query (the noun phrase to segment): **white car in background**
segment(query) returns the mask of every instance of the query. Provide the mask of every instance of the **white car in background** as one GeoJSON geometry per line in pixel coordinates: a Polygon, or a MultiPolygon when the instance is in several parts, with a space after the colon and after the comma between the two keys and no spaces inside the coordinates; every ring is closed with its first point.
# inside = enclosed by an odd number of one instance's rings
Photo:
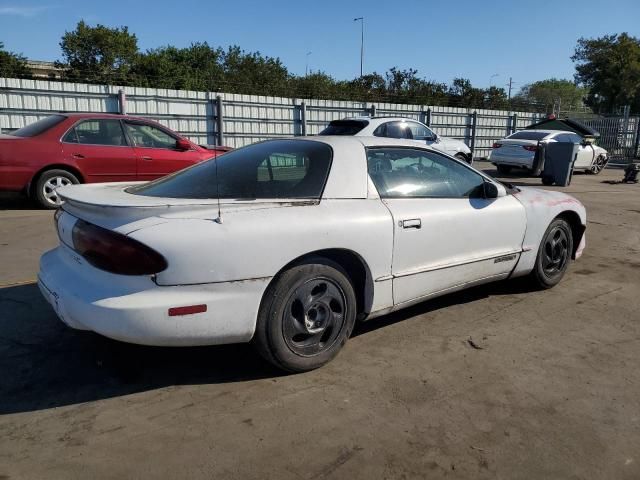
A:
{"type": "Polygon", "coordinates": [[[579,144],[577,157],[573,170],[584,170],[596,174],[600,173],[605,167],[608,161],[608,152],[604,149],[585,140],[582,136],[569,131],[529,129],[517,132],[493,144],[488,160],[497,166],[498,172],[504,174],[510,172],[512,168],[524,168],[532,171],[536,168],[535,161],[540,143],[565,142],[579,144]]]}
{"type": "Polygon", "coordinates": [[[250,145],[151,182],[74,185],[58,189],[65,202],[55,216],[60,245],[42,256],[37,284],[62,321],[73,328],[90,330],[115,339],[139,344],[177,346],[252,342],[266,359],[282,369],[299,373],[330,362],[347,341],[357,320],[376,317],[440,295],[488,282],[529,275],[536,288],[550,288],[560,281],[572,259],[580,256],[585,244],[586,211],[578,200],[561,192],[508,187],[463,162],[412,141],[370,137],[331,137],[271,140],[250,145]]]}
{"type": "Polygon", "coordinates": [[[398,117],[354,117],[331,121],[327,127],[318,134],[323,136],[336,135],[371,136],[413,140],[455,157],[472,165],[472,153],[469,147],[462,141],[455,139],[440,136],[423,123],[410,119],[398,117]]]}

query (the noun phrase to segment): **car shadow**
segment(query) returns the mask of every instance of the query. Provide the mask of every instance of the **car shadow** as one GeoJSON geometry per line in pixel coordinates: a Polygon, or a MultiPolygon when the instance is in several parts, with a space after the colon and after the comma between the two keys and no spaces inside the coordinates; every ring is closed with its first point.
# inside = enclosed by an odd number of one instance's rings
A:
{"type": "Polygon", "coordinates": [[[0,211],[5,210],[31,210],[39,208],[33,201],[24,195],[6,192],[0,192],[0,211]]]}
{"type": "MultiPolygon", "coordinates": [[[[34,411],[115,397],[177,385],[187,385],[228,383],[275,377],[286,375],[260,358],[248,344],[201,347],[170,348],[141,346],[114,341],[93,333],[74,330],[62,324],[40,294],[36,283],[0,288],[0,388],[0,414],[34,411]]],[[[358,336],[374,330],[387,327],[411,317],[447,307],[454,304],[471,302],[493,295],[513,294],[528,291],[518,280],[478,287],[419,304],[401,311],[358,324],[353,335],[358,336]]]]}

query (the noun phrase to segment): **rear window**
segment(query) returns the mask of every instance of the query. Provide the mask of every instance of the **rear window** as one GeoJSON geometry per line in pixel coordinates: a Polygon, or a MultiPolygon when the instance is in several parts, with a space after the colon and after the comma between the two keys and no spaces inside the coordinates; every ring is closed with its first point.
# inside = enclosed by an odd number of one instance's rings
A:
{"type": "Polygon", "coordinates": [[[547,132],[525,131],[527,130],[523,131],[517,132],[506,138],[512,139],[531,140],[541,140],[551,133],[547,132]]]}
{"type": "Polygon", "coordinates": [[[355,135],[367,126],[369,122],[362,120],[338,120],[336,121],[331,121],[328,127],[321,131],[319,135],[339,135],[346,136],[355,135]]]}
{"type": "Polygon", "coordinates": [[[320,199],[330,168],[333,153],[331,147],[323,143],[303,140],[275,140],[255,144],[236,150],[165,177],[140,186],[130,187],[127,192],[143,196],[177,198],[208,199],[217,197],[231,199],[286,198],[320,199]]]}
{"type": "Polygon", "coordinates": [[[44,118],[28,125],[15,131],[11,133],[11,135],[21,137],[33,137],[41,134],[65,120],[66,117],[62,115],[52,115],[44,118]]]}

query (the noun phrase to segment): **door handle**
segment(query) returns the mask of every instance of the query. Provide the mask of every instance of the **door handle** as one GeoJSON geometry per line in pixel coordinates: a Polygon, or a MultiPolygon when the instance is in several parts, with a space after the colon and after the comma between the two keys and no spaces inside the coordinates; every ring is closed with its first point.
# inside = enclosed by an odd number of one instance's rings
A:
{"type": "Polygon", "coordinates": [[[148,156],[144,156],[143,155],[142,160],[147,161],[152,161],[152,157],[148,156]]]}
{"type": "Polygon", "coordinates": [[[81,159],[85,158],[84,155],[77,153],[72,154],[73,157],[77,159],[81,159]]]}
{"type": "Polygon", "coordinates": [[[420,229],[421,227],[421,221],[418,217],[418,219],[409,219],[403,220],[402,219],[401,224],[404,229],[414,228],[416,229],[420,229]]]}

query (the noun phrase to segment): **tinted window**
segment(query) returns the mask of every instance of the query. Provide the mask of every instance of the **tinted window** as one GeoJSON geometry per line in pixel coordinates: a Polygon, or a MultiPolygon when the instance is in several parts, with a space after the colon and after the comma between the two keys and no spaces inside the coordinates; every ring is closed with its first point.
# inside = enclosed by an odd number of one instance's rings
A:
{"type": "Polygon", "coordinates": [[[52,115],[44,118],[28,125],[15,131],[11,133],[11,135],[21,137],[33,137],[37,135],[41,134],[65,120],[67,117],[60,115],[52,115]]]}
{"type": "Polygon", "coordinates": [[[119,120],[103,119],[97,119],[82,121],[66,134],[63,141],[67,142],[94,145],[117,146],[126,146],[127,142],[119,120]]]}
{"type": "Polygon", "coordinates": [[[184,198],[216,198],[219,192],[220,198],[247,199],[262,198],[320,198],[328,175],[332,157],[332,149],[327,145],[320,142],[299,140],[274,140],[251,145],[225,154],[163,178],[138,187],[128,189],[129,193],[155,197],[184,198]]]}
{"type": "Polygon", "coordinates": [[[361,131],[365,127],[370,123],[366,121],[352,120],[339,120],[330,122],[329,126],[322,130],[319,135],[354,135],[361,131]]]}
{"type": "Polygon", "coordinates": [[[154,148],[175,149],[177,139],[157,127],[146,124],[136,124],[127,122],[126,125],[127,131],[134,144],[139,147],[154,148]]]}
{"type": "Polygon", "coordinates": [[[517,132],[506,138],[512,139],[533,140],[541,140],[550,134],[549,132],[529,131],[524,130],[524,131],[517,132]]]}
{"type": "Polygon", "coordinates": [[[422,150],[401,148],[376,148],[367,150],[368,170],[370,176],[382,198],[405,197],[469,197],[481,195],[484,180],[482,176],[458,162],[442,155],[432,152],[422,150]]]}
{"type": "Polygon", "coordinates": [[[394,121],[396,122],[388,122],[381,125],[374,131],[374,136],[386,137],[390,138],[413,139],[413,135],[408,123],[406,122],[394,121]]]}

